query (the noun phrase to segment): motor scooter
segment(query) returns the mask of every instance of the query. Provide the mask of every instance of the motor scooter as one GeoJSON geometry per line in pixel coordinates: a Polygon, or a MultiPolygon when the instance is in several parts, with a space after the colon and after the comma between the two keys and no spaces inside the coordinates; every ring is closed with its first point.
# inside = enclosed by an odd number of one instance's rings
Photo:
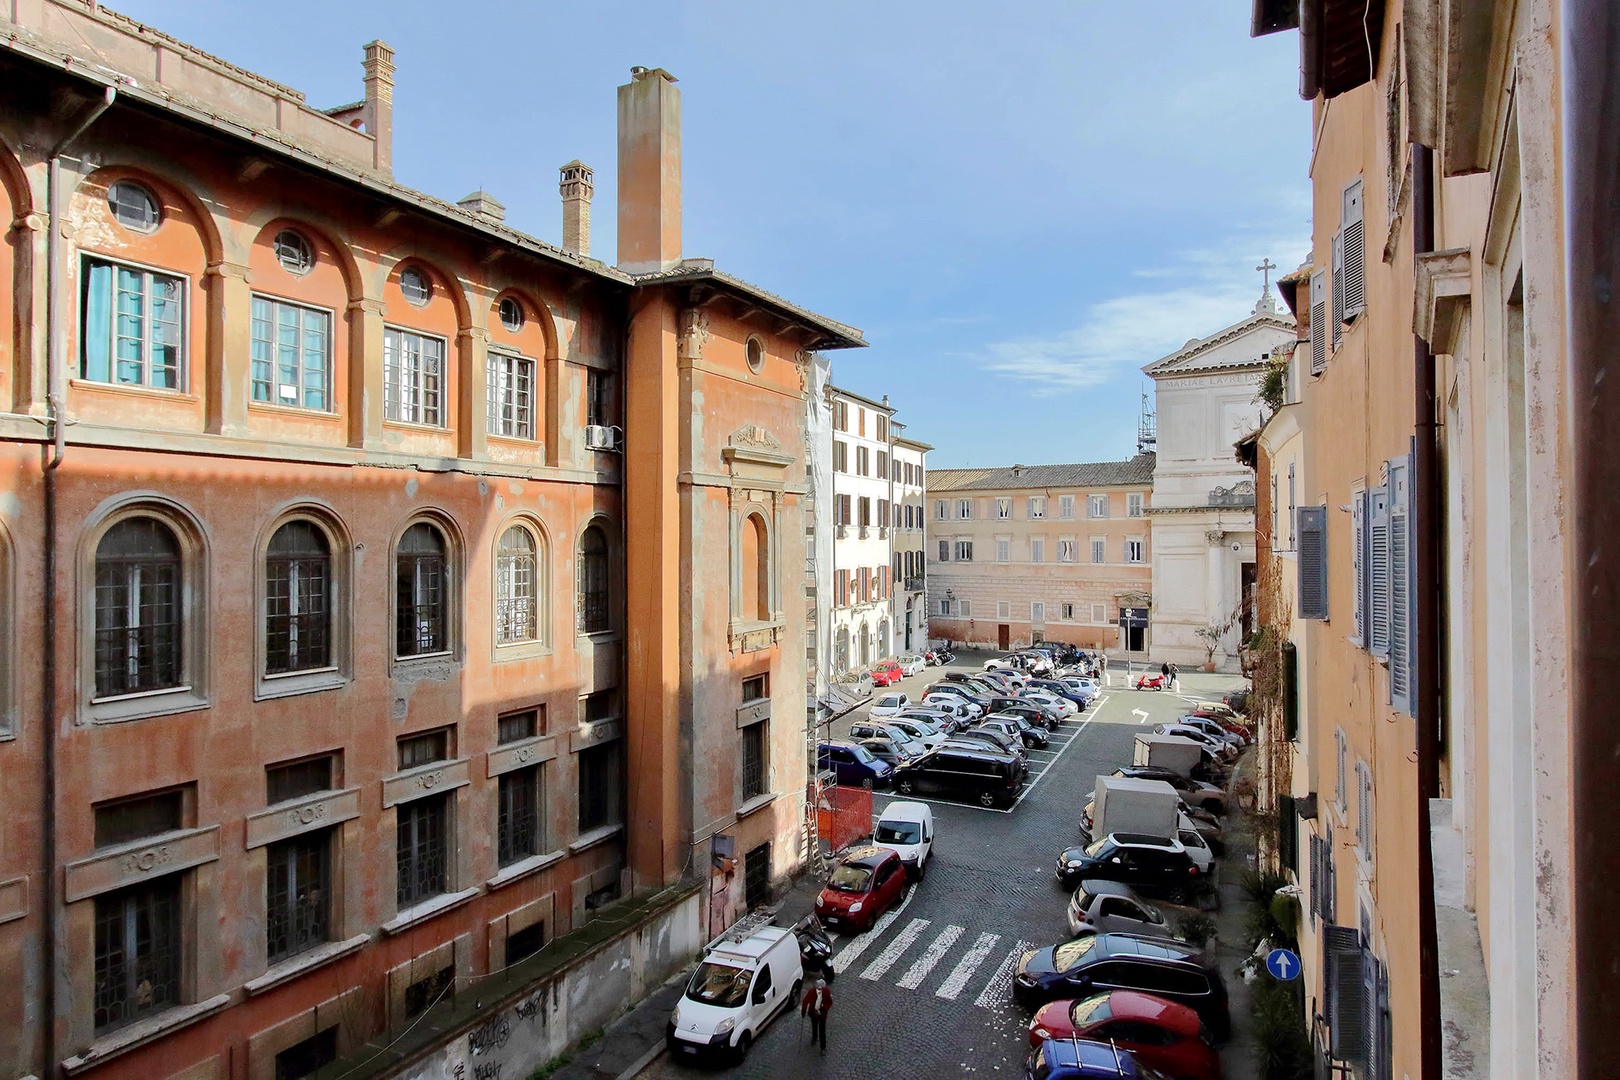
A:
{"type": "Polygon", "coordinates": [[[831,962],[832,945],[818,916],[813,913],[793,925],[792,929],[799,943],[802,967],[807,977],[818,974],[828,982],[832,981],[834,973],[831,962]]]}
{"type": "Polygon", "coordinates": [[[1152,675],[1144,674],[1139,676],[1135,684],[1135,690],[1151,690],[1162,691],[1167,689],[1169,679],[1161,673],[1152,675]]]}

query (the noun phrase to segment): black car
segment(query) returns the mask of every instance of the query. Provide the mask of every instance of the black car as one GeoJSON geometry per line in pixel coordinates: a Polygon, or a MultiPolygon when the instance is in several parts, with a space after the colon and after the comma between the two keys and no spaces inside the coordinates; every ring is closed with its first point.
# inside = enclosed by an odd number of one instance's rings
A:
{"type": "Polygon", "coordinates": [[[1056,867],[1057,878],[1065,889],[1073,889],[1080,880],[1090,878],[1122,882],[1142,891],[1162,896],[1174,903],[1183,903],[1204,886],[1199,869],[1179,840],[1132,833],[1113,833],[1082,847],[1070,848],[1059,854],[1056,867]]]}
{"type": "Polygon", "coordinates": [[[1049,745],[1050,738],[1044,728],[1033,724],[1020,715],[1009,713],[995,713],[985,718],[977,726],[982,728],[986,727],[1002,731],[1010,737],[1018,737],[1027,748],[1044,748],[1049,745]]]}
{"type": "Polygon", "coordinates": [[[1013,696],[998,696],[990,699],[988,713],[1003,712],[1021,716],[1033,724],[1037,724],[1049,730],[1055,730],[1061,723],[1061,719],[1056,712],[1036,702],[1013,696]]]}
{"type": "Polygon", "coordinates": [[[950,737],[943,746],[971,749],[986,750],[1010,756],[1019,763],[1021,769],[1027,772],[1027,756],[1019,740],[1013,740],[1000,731],[971,728],[950,737]]]}
{"type": "Polygon", "coordinates": [[[947,743],[917,763],[897,773],[893,787],[899,794],[908,796],[918,792],[931,792],[954,798],[977,802],[983,806],[1009,805],[1017,798],[1025,769],[1010,755],[996,752],[984,746],[972,749],[947,743]]]}
{"type": "Polygon", "coordinates": [[[1225,1040],[1231,1034],[1226,987],[1218,971],[1206,966],[1201,952],[1191,946],[1169,940],[1126,934],[1107,933],[1082,936],[1062,944],[1028,952],[1019,961],[1013,982],[1014,998],[1030,1009],[1051,1001],[1122,989],[1143,991],[1193,1008],[1218,1040],[1225,1040]]]}
{"type": "Polygon", "coordinates": [[[1112,775],[1119,777],[1162,781],[1168,783],[1180,793],[1183,801],[1191,807],[1205,809],[1217,814],[1225,813],[1226,797],[1224,791],[1215,785],[1191,779],[1167,768],[1152,766],[1125,766],[1115,770],[1112,775]]]}

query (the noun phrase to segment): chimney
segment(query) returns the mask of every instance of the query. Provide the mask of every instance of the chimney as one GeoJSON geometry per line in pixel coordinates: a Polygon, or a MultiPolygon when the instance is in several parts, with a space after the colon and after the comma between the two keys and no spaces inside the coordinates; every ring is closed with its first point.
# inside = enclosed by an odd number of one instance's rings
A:
{"type": "Polygon", "coordinates": [[[674,76],[663,70],[634,67],[631,71],[631,82],[618,88],[618,267],[628,273],[647,273],[674,267],[681,259],[681,185],[680,96],[674,76]]]}
{"type": "Polygon", "coordinates": [[[594,190],[592,169],[576,159],[562,166],[560,170],[559,190],[563,201],[563,221],[562,244],[564,249],[585,256],[590,254],[590,205],[594,190]]]}
{"type": "Polygon", "coordinates": [[[378,39],[365,46],[364,76],[365,90],[364,119],[365,131],[374,138],[374,168],[391,176],[392,99],[394,80],[394,50],[378,39]]]}
{"type": "Polygon", "coordinates": [[[459,200],[457,205],[470,212],[492,222],[503,222],[505,211],[504,205],[484,190],[480,189],[459,200]]]}

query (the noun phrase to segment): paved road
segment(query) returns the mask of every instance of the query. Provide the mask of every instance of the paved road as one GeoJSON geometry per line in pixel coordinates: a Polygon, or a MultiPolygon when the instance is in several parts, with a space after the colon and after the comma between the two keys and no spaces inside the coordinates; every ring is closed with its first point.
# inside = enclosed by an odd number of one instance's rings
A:
{"type": "MultiPolygon", "coordinates": [[[[927,879],[910,891],[902,909],[880,920],[872,932],[836,941],[834,1004],[825,1059],[805,1045],[809,1034],[796,1013],[782,1017],[756,1042],[746,1063],[717,1075],[745,1078],[923,1076],[1022,1075],[1028,1014],[1010,1001],[1011,965],[1022,950],[1066,938],[1065,895],[1053,882],[1055,853],[1077,839],[1079,812],[1098,775],[1129,760],[1135,734],[1146,726],[1175,718],[1188,699],[1167,694],[1116,690],[1102,703],[1060,729],[1039,779],[1012,813],[936,803],[937,846],[927,879]]],[[[693,1077],[696,1071],[664,1057],[643,1077],[693,1077]]],[[[912,694],[938,672],[906,681],[912,694]]],[[[1043,768],[1032,760],[1032,777],[1043,768]]]]}

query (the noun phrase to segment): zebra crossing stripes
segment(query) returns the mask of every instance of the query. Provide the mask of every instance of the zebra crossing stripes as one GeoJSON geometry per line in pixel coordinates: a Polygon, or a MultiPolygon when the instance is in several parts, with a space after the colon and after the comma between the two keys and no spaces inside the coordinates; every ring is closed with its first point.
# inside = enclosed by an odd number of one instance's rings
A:
{"type": "Polygon", "coordinates": [[[966,931],[961,926],[947,925],[897,982],[898,986],[905,989],[916,989],[943,957],[953,944],[966,931]]]}
{"type": "Polygon", "coordinates": [[[977,1007],[993,1007],[1004,1004],[1009,998],[1014,969],[1023,953],[1033,948],[1032,944],[1026,941],[1019,941],[1009,953],[975,1001],[977,1007]]]}
{"type": "Polygon", "coordinates": [[[913,919],[887,946],[879,955],[861,974],[861,978],[873,981],[881,979],[930,924],[928,919],[913,919]]]}
{"type": "Polygon", "coordinates": [[[959,996],[973,976],[1001,939],[999,935],[987,932],[980,934],[978,938],[953,968],[936,991],[936,996],[945,1000],[954,1001],[959,996]]]}
{"type": "Polygon", "coordinates": [[[850,966],[879,938],[886,932],[910,903],[917,892],[916,887],[912,885],[899,905],[879,918],[870,930],[856,938],[834,956],[831,962],[834,972],[842,973],[850,966]]]}

